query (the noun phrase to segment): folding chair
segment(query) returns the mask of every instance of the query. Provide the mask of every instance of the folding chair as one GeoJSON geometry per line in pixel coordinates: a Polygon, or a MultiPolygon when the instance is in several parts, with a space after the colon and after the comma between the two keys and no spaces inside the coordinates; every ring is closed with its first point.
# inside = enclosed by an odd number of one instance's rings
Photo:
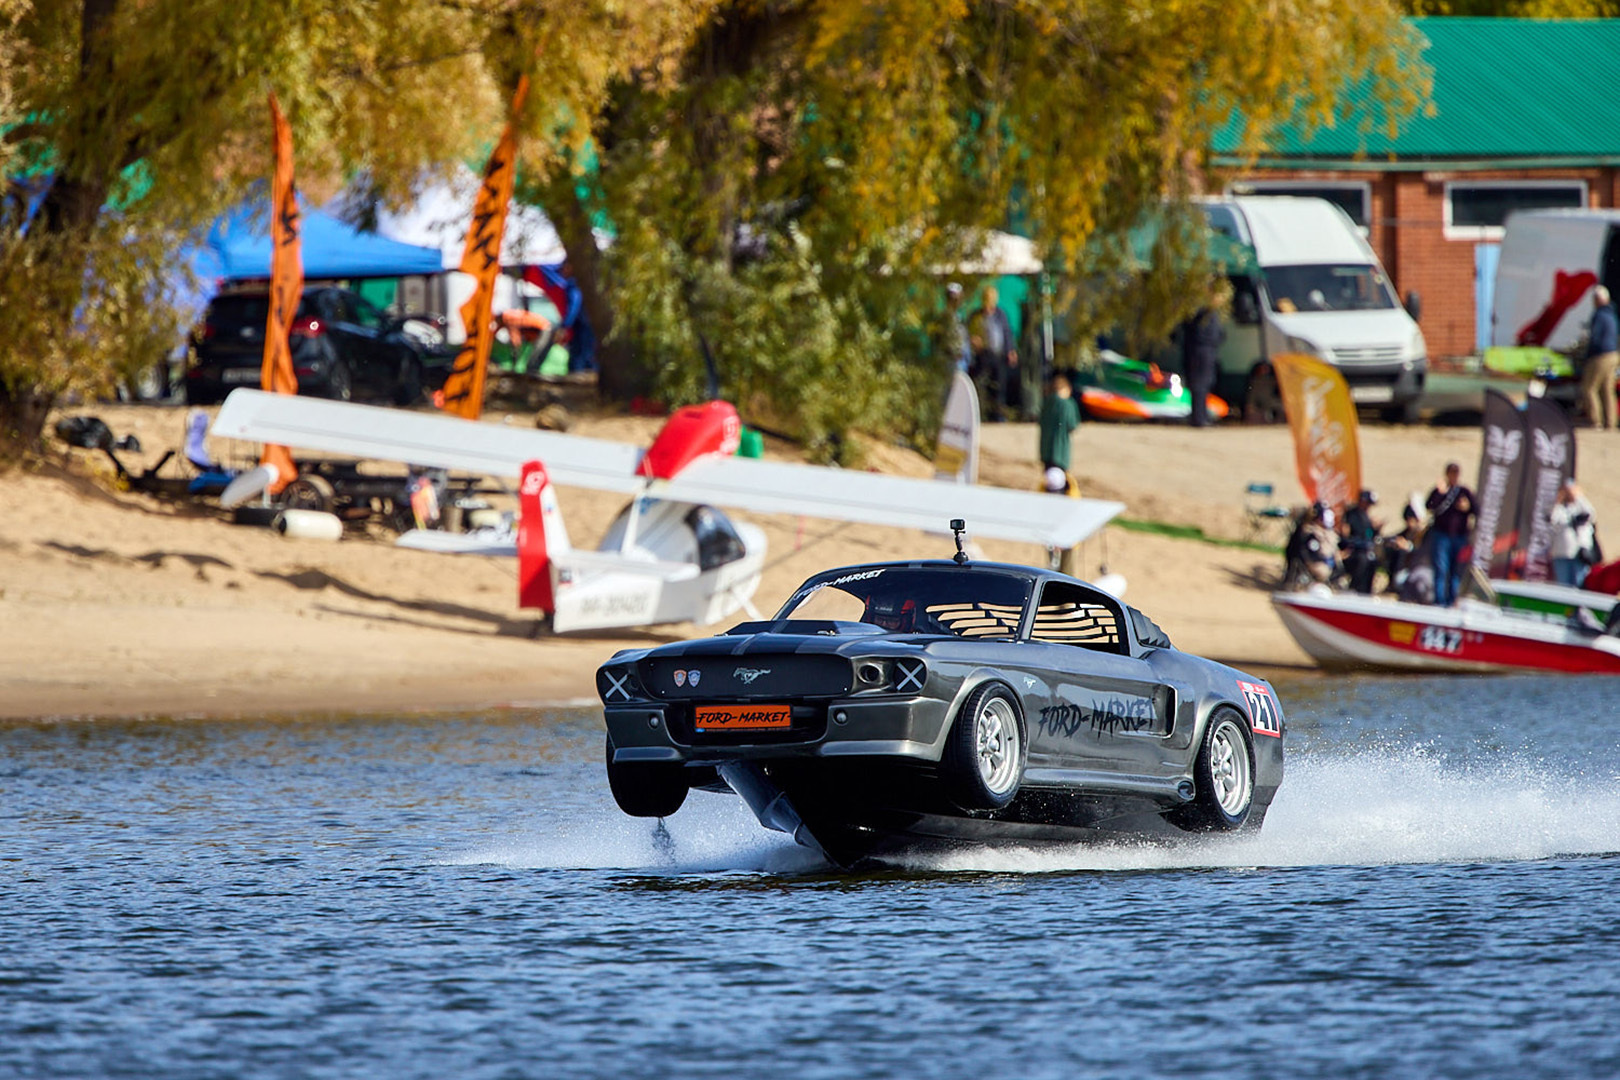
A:
{"type": "Polygon", "coordinates": [[[1287,526],[1291,516],[1290,509],[1274,502],[1274,486],[1268,482],[1251,482],[1246,487],[1244,508],[1248,539],[1255,542],[1270,539],[1274,533],[1287,526]]]}

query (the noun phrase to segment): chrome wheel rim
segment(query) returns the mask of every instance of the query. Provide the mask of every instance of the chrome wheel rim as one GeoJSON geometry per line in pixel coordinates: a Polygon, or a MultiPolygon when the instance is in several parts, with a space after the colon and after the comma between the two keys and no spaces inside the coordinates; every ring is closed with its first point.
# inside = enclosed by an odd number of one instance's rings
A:
{"type": "Polygon", "coordinates": [[[1242,814],[1249,804],[1252,794],[1252,772],[1245,741],[1235,723],[1230,720],[1221,720],[1211,739],[1209,760],[1212,788],[1217,802],[1223,812],[1232,817],[1242,814]]]}
{"type": "Polygon", "coordinates": [[[975,721],[976,758],[980,777],[988,791],[994,795],[1001,796],[1011,791],[1016,782],[1020,755],[1020,740],[1016,715],[1010,703],[1003,697],[993,697],[980,708],[975,721]]]}

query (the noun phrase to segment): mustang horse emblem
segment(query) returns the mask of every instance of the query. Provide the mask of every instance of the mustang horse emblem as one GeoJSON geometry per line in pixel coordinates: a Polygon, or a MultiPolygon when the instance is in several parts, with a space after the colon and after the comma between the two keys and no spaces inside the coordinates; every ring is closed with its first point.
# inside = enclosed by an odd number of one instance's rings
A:
{"type": "Polygon", "coordinates": [[[736,678],[745,685],[751,685],[757,678],[770,673],[771,669],[736,668],[733,674],[736,678]]]}

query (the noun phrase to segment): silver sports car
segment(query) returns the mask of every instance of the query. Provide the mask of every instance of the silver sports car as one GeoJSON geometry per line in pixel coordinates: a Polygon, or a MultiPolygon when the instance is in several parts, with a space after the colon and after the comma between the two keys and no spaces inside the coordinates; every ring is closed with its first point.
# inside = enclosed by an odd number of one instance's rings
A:
{"type": "Polygon", "coordinates": [[[1106,592],[1066,575],[1019,566],[970,561],[873,563],[831,570],[805,581],[771,621],[744,623],[719,636],[616,654],[596,675],[607,728],[608,781],[619,807],[632,816],[663,817],[677,812],[692,787],[740,793],[764,826],[788,832],[841,866],[904,851],[984,842],[1021,844],[1258,828],[1282,779],[1285,721],[1277,696],[1267,681],[1175,649],[1154,622],[1106,592]]]}

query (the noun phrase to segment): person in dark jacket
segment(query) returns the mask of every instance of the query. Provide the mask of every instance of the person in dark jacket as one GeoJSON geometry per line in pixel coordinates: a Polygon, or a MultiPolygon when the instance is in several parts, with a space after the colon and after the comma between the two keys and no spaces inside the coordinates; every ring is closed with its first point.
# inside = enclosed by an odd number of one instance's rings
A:
{"type": "Polygon", "coordinates": [[[1341,548],[1345,553],[1345,563],[1352,591],[1371,595],[1375,573],[1378,567],[1377,549],[1381,526],[1371,518],[1371,508],[1377,501],[1375,493],[1369,490],[1362,490],[1356,503],[1348,508],[1343,517],[1341,548]]]}
{"type": "Polygon", "coordinates": [[[1021,375],[1018,369],[1019,359],[1009,317],[999,305],[999,291],[992,286],[983,290],[982,306],[970,322],[970,336],[976,368],[993,392],[989,404],[990,419],[997,421],[1006,419],[1010,412],[1015,419],[1022,405],[1021,375]]]}
{"type": "Polygon", "coordinates": [[[1620,317],[1611,303],[1610,290],[1599,284],[1593,291],[1594,312],[1590,320],[1586,356],[1581,369],[1580,391],[1590,422],[1607,430],[1615,426],[1617,419],[1616,388],[1615,384],[1617,369],[1620,364],[1620,317]]]}
{"type": "Polygon", "coordinates": [[[1190,424],[1195,427],[1206,427],[1210,425],[1207,399],[1216,382],[1219,360],[1219,349],[1225,338],[1222,317],[1231,298],[1231,286],[1225,278],[1220,278],[1209,304],[1184,323],[1182,328],[1183,370],[1190,398],[1190,424]]]}
{"type": "Polygon", "coordinates": [[[1462,571],[1458,558],[1468,540],[1475,511],[1474,493],[1460,482],[1461,465],[1454,462],[1446,466],[1443,483],[1432,489],[1426,501],[1426,507],[1432,515],[1430,538],[1434,581],[1435,601],[1439,606],[1448,607],[1455,603],[1458,581],[1462,571]]]}

